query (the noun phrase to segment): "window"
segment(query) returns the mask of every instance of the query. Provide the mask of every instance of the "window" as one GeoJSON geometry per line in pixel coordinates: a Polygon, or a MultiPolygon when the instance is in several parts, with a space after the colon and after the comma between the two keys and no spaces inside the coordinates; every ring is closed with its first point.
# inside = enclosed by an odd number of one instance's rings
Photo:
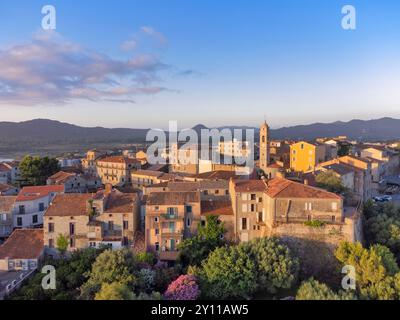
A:
{"type": "Polygon", "coordinates": [[[192,206],[187,206],[185,207],[186,213],[192,213],[192,206]]]}
{"type": "Polygon", "coordinates": [[[256,194],[251,194],[251,199],[252,201],[256,201],[256,194]]]}
{"type": "Polygon", "coordinates": [[[114,222],[113,221],[109,221],[108,224],[108,229],[109,231],[113,231],[114,229],[114,222]]]}
{"type": "Polygon", "coordinates": [[[54,232],[54,223],[49,223],[48,226],[48,232],[50,233],[54,232]]]}
{"type": "Polygon", "coordinates": [[[159,206],[155,206],[155,211],[159,211],[159,206]]]}
{"type": "Polygon", "coordinates": [[[334,202],[332,204],[332,211],[337,211],[337,204],[338,203],[334,202]]]}
{"type": "Polygon", "coordinates": [[[69,226],[70,235],[72,236],[75,235],[75,225],[74,223],[70,223],[69,226]]]}
{"type": "Polygon", "coordinates": [[[128,230],[129,228],[129,221],[123,221],[123,228],[124,230],[128,230]]]}
{"type": "Polygon", "coordinates": [[[247,204],[242,204],[242,212],[245,213],[247,212],[247,204]]]}
{"type": "Polygon", "coordinates": [[[312,203],[305,203],[305,211],[311,211],[312,209],[312,203]]]}
{"type": "Polygon", "coordinates": [[[25,214],[25,206],[24,205],[20,205],[19,208],[19,214],[25,214]]]}
{"type": "Polygon", "coordinates": [[[204,220],[201,221],[201,226],[204,227],[206,226],[206,221],[204,220]]]}
{"type": "Polygon", "coordinates": [[[176,214],[178,210],[176,209],[178,208],[170,207],[168,208],[167,209],[167,213],[171,215],[176,214]]]}
{"type": "Polygon", "coordinates": [[[54,248],[54,239],[49,239],[49,243],[48,244],[49,248],[54,248]]]}
{"type": "Polygon", "coordinates": [[[335,223],[336,218],[337,217],[333,216],[331,218],[333,223],[334,221],[335,223]]]}
{"type": "Polygon", "coordinates": [[[243,193],[242,196],[242,201],[247,201],[247,194],[243,193]]]}
{"type": "Polygon", "coordinates": [[[22,219],[23,218],[19,217],[17,219],[17,226],[20,226],[18,227],[22,226],[23,222],[22,223],[22,219]]]}
{"type": "Polygon", "coordinates": [[[187,227],[190,227],[191,225],[191,219],[189,218],[187,218],[186,223],[187,227]]]}
{"type": "Polygon", "coordinates": [[[263,220],[263,212],[258,212],[258,222],[263,222],[264,218],[263,220]]]}
{"type": "Polygon", "coordinates": [[[256,205],[255,204],[251,204],[251,212],[255,212],[256,210],[256,205]]]}
{"type": "Polygon", "coordinates": [[[159,235],[159,229],[155,229],[155,235],[159,235]]]}
{"type": "Polygon", "coordinates": [[[301,144],[301,149],[304,149],[304,144],[301,144]]]}
{"type": "Polygon", "coordinates": [[[44,210],[44,203],[39,203],[39,212],[45,211],[44,210]]]}
{"type": "Polygon", "coordinates": [[[215,194],[219,194],[219,190],[215,190],[215,194]]]}
{"type": "Polygon", "coordinates": [[[32,218],[32,222],[33,224],[37,224],[38,222],[38,216],[37,215],[33,215],[32,218]]]}
{"type": "Polygon", "coordinates": [[[161,249],[160,248],[159,242],[156,242],[155,245],[155,249],[157,252],[161,249]]]}
{"type": "Polygon", "coordinates": [[[70,240],[70,247],[73,248],[75,247],[75,238],[71,237],[70,240]]]}
{"type": "Polygon", "coordinates": [[[159,222],[159,218],[158,217],[154,217],[154,222],[158,223],[159,222]]]}
{"type": "Polygon", "coordinates": [[[241,225],[242,229],[241,227],[242,230],[247,230],[248,226],[247,225],[247,218],[242,218],[242,227],[241,225]]]}

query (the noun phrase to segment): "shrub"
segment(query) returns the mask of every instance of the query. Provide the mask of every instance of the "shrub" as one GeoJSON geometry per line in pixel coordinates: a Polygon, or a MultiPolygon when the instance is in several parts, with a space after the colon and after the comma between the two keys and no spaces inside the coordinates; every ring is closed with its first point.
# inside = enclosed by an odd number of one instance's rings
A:
{"type": "Polygon", "coordinates": [[[192,275],[182,275],[174,281],[169,285],[167,290],[163,296],[168,300],[197,300],[200,295],[200,292],[196,277],[192,275]]]}

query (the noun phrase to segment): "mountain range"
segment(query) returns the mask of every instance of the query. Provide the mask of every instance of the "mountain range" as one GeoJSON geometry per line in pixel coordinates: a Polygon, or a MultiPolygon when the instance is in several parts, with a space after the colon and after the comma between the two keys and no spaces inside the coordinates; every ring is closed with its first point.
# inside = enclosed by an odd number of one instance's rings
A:
{"type": "MultiPolygon", "coordinates": [[[[38,119],[22,122],[0,122],[0,145],[5,146],[5,145],[28,144],[32,146],[39,145],[44,146],[48,144],[75,144],[108,143],[116,142],[123,143],[137,143],[144,142],[148,129],[136,129],[120,128],[112,129],[100,127],[83,127],[52,120],[38,119]]],[[[374,120],[354,120],[347,122],[319,123],[287,127],[271,130],[271,136],[275,139],[299,139],[310,140],[320,137],[334,137],[340,135],[346,135],[349,139],[366,140],[392,140],[400,138],[400,119],[388,118],[383,118],[374,120]]],[[[227,126],[218,128],[219,129],[225,128],[234,129],[247,129],[252,127],[241,127],[227,126]]],[[[204,125],[198,125],[192,128],[199,132],[203,129],[208,128],[204,125]]],[[[258,128],[253,128],[257,130],[256,138],[258,134],[258,128]]]]}

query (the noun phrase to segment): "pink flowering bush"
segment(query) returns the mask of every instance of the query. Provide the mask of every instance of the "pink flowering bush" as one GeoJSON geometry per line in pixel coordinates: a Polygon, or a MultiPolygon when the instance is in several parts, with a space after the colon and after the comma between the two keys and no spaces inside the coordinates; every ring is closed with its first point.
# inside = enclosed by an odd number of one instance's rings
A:
{"type": "Polygon", "coordinates": [[[200,292],[196,277],[191,275],[182,275],[174,281],[169,285],[167,290],[164,295],[166,300],[186,300],[184,301],[192,300],[196,300],[200,296],[200,292]]]}

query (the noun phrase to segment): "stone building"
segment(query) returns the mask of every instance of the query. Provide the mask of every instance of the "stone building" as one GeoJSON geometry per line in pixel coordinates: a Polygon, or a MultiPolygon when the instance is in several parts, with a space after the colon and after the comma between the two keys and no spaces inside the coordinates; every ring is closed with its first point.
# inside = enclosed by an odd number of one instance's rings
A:
{"type": "Polygon", "coordinates": [[[51,204],[44,216],[44,240],[48,253],[52,254],[56,254],[57,239],[62,235],[68,239],[69,243],[68,250],[71,251],[82,248],[91,247],[98,247],[101,245],[107,245],[114,249],[131,245],[136,232],[139,228],[140,220],[140,214],[139,210],[140,202],[137,194],[126,194],[113,189],[108,185],[105,190],[100,191],[95,194],[68,194],[58,195],[51,204]]]}
{"type": "Polygon", "coordinates": [[[113,156],[100,159],[96,161],[97,175],[100,177],[103,184],[111,184],[114,186],[122,186],[127,184],[131,185],[131,175],[133,171],[141,169],[142,164],[140,160],[135,159],[121,156],[113,156]]]}

